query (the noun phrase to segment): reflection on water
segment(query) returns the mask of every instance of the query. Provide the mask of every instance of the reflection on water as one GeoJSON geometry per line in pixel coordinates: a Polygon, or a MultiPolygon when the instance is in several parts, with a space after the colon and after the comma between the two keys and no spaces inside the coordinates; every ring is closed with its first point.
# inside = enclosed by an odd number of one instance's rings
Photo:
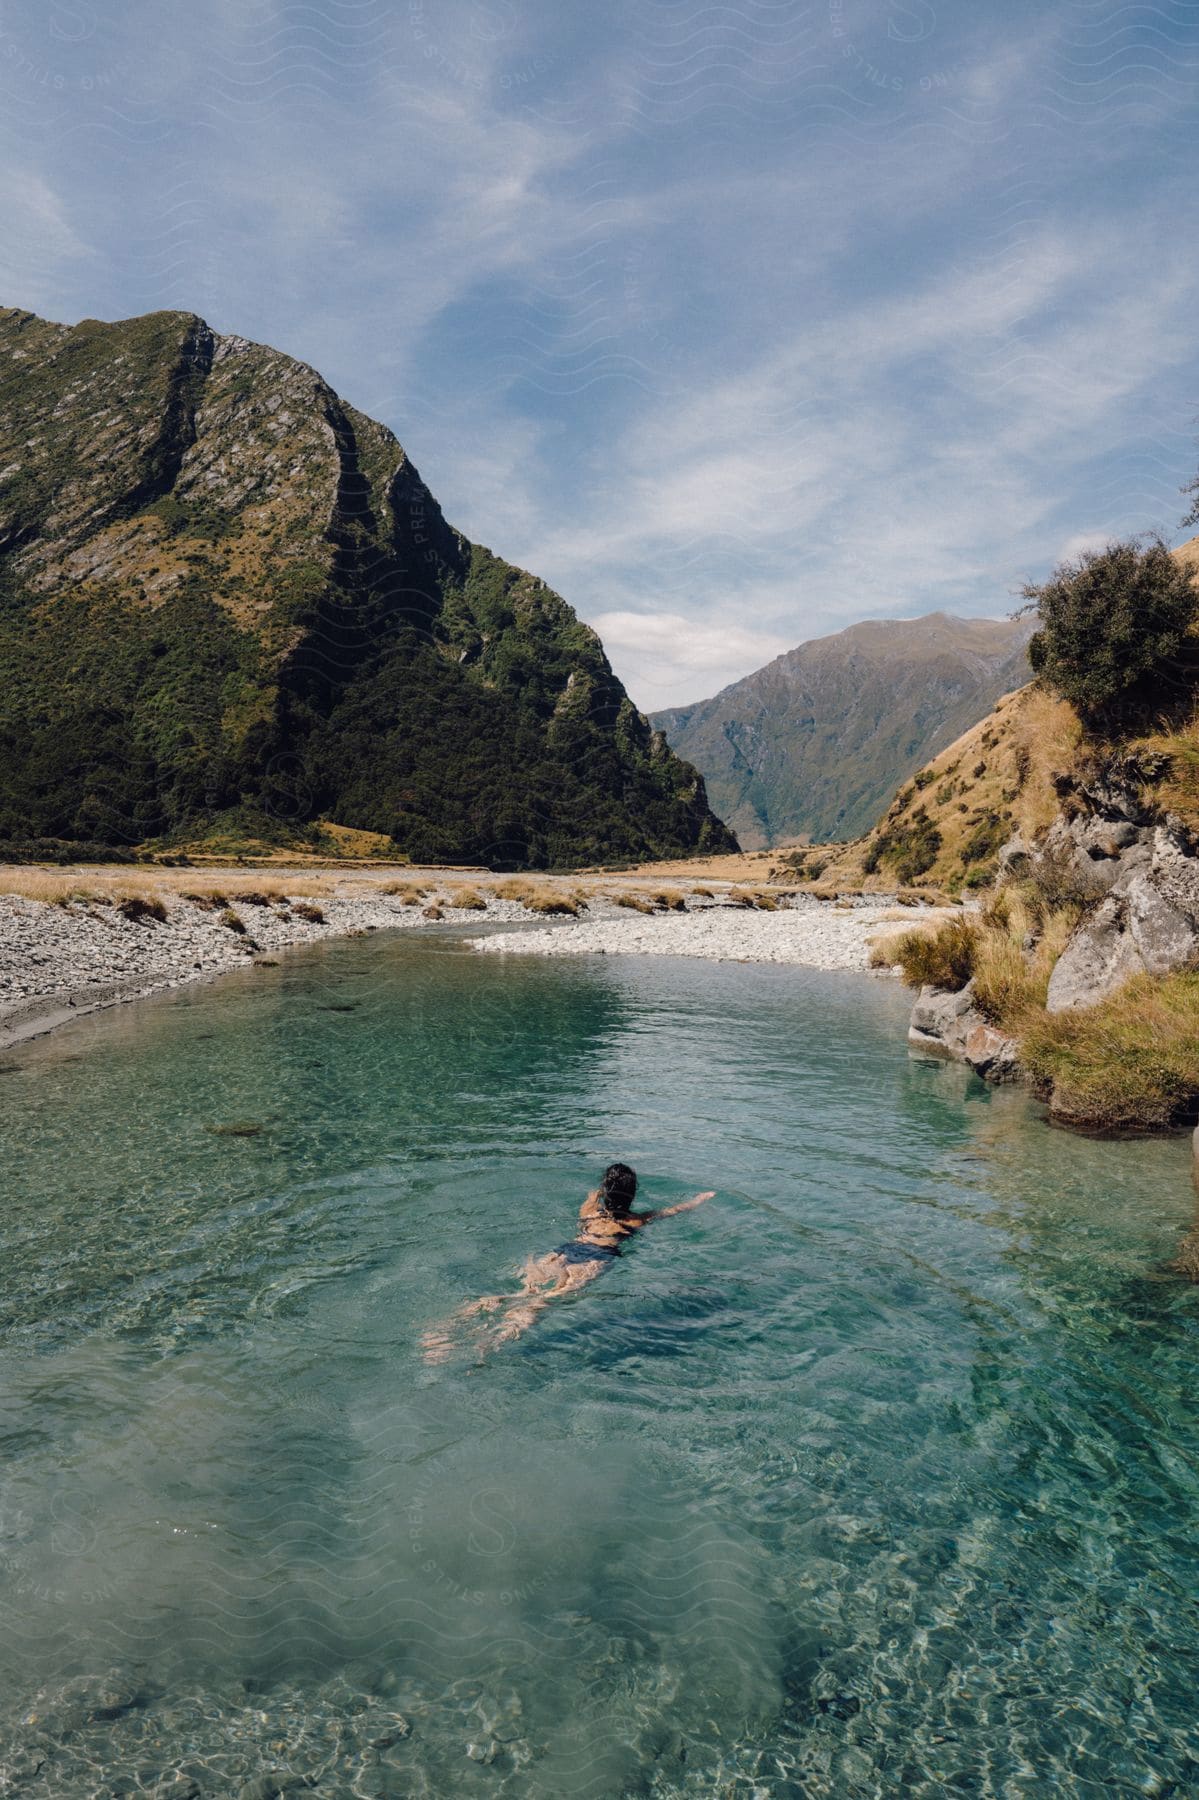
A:
{"type": "Polygon", "coordinates": [[[547,962],[477,957],[452,943],[371,940],[330,945],[271,969],[109,1015],[19,1053],[0,1093],[7,1194],[0,1318],[0,1790],[56,1797],[130,1792],[267,1793],[262,1777],[305,1778],[321,1795],[1112,1795],[1199,1791],[1199,1734],[1193,1721],[1196,1293],[1163,1271],[1189,1211],[1185,1145],[1087,1143],[1047,1130],[1024,1098],[902,1053],[903,994],[862,978],[647,959],[547,962]],[[486,1362],[427,1367],[417,1352],[421,1329],[566,1235],[586,1185],[616,1155],[637,1165],[650,1206],[711,1185],[717,1201],[658,1228],[518,1344],[486,1362]]]}

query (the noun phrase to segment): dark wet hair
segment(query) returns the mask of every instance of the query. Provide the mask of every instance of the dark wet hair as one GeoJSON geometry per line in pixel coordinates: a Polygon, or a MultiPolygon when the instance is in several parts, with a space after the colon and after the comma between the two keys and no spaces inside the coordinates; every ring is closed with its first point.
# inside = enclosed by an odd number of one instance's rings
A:
{"type": "Polygon", "coordinates": [[[637,1190],[637,1179],[634,1169],[622,1163],[614,1163],[606,1169],[598,1191],[598,1199],[606,1212],[618,1215],[629,1211],[637,1190]]]}

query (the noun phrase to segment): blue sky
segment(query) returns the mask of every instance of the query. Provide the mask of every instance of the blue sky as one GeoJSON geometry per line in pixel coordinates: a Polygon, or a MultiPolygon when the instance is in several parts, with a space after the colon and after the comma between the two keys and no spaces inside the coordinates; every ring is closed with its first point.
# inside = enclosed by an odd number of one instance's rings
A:
{"type": "Polygon", "coordinates": [[[1199,94],[1199,6],[1192,0],[983,5],[923,0],[630,0],[612,5],[506,0],[4,0],[0,8],[0,300],[72,322],[176,306],[313,362],[345,397],[392,426],[457,526],[555,585],[601,633],[618,672],[644,708],[701,698],[795,643],[867,617],[1010,611],[1019,582],[1105,535],[1155,529],[1180,542],[1181,488],[1199,468],[1199,263],[1193,217],[1199,94]]]}

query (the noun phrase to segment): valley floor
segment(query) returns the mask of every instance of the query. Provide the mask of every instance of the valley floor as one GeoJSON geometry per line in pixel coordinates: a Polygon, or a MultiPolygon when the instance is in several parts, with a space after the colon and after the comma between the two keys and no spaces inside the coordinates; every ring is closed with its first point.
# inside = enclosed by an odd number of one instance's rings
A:
{"type": "Polygon", "coordinates": [[[867,969],[874,944],[918,917],[940,917],[933,909],[898,908],[885,896],[829,901],[759,889],[749,896],[725,882],[664,888],[634,874],[610,877],[501,877],[419,870],[350,870],[319,874],[234,869],[92,869],[72,870],[0,869],[0,1051],[94,1010],[217,975],[326,938],[390,929],[500,928],[475,937],[478,949],[536,954],[649,953],[854,970],[867,969]]]}

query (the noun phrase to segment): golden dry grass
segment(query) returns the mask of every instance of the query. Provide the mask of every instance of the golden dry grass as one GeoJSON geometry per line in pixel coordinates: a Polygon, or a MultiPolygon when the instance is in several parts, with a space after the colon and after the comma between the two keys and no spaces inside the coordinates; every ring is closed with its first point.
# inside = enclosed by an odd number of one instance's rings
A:
{"type": "Polygon", "coordinates": [[[497,884],[493,891],[498,899],[523,903],[531,892],[535,892],[535,884],[526,877],[511,877],[497,884]]]}
{"type": "Polygon", "coordinates": [[[1199,973],[1185,972],[1159,979],[1139,975],[1095,1007],[1030,1017],[1022,1041],[1022,1061],[1039,1088],[1052,1094],[1051,1107],[1056,1116],[1082,1128],[1109,1131],[1152,1131],[1193,1115],[1199,1104],[1199,973]]]}
{"type": "MultiPolygon", "coordinates": [[[[125,898],[184,899],[209,908],[226,905],[228,897],[239,898],[239,891],[230,881],[230,876],[244,878],[244,870],[226,869],[103,866],[69,869],[51,869],[21,865],[0,865],[0,893],[51,903],[68,904],[78,901],[117,904],[125,898]]],[[[337,877],[304,875],[263,886],[257,883],[251,891],[262,894],[270,905],[292,898],[322,898],[332,896],[338,889],[337,877]]],[[[363,891],[356,882],[354,891],[363,891]]]]}
{"type": "Polygon", "coordinates": [[[379,886],[379,891],[382,895],[399,899],[403,905],[419,905],[430,891],[428,887],[409,882],[399,882],[389,881],[379,886]]]}

